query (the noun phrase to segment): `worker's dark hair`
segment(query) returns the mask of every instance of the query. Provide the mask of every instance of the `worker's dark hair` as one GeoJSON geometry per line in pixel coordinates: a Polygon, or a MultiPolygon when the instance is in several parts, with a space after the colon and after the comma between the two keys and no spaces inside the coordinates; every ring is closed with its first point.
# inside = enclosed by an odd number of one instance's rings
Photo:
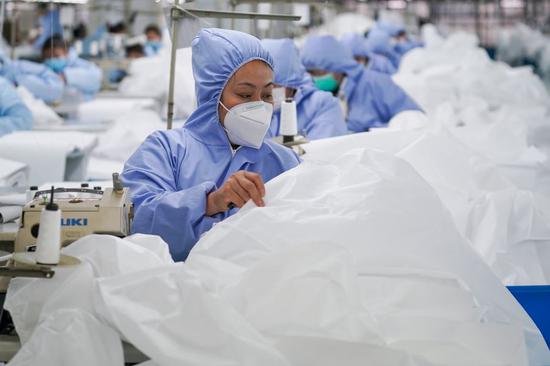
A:
{"type": "Polygon", "coordinates": [[[61,35],[57,34],[50,37],[43,43],[42,50],[42,52],[47,51],[45,50],[59,48],[68,49],[69,46],[67,42],[63,39],[61,35]]]}
{"type": "Polygon", "coordinates": [[[118,34],[127,32],[126,31],[126,27],[125,23],[121,21],[115,24],[107,24],[107,28],[109,33],[113,33],[118,34]]]}
{"type": "Polygon", "coordinates": [[[131,53],[138,53],[144,55],[144,49],[142,45],[140,44],[132,44],[134,45],[129,45],[125,47],[125,51],[127,56],[131,53]]]}
{"type": "Polygon", "coordinates": [[[145,29],[144,33],[152,32],[156,33],[159,37],[162,37],[162,34],[160,28],[155,24],[149,24],[145,29]]]}

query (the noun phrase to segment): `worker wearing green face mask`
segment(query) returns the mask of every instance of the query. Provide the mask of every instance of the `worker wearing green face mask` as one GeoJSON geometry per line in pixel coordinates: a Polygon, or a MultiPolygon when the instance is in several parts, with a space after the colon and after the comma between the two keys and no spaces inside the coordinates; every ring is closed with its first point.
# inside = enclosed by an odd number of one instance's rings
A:
{"type": "Polygon", "coordinates": [[[321,89],[330,91],[340,99],[345,112],[348,130],[355,132],[364,132],[372,128],[385,127],[394,116],[402,112],[410,110],[421,110],[419,106],[393,81],[389,75],[369,70],[355,61],[352,52],[336,39],[329,35],[309,36],[301,49],[301,61],[312,77],[316,86],[321,89]]]}
{"type": "Polygon", "coordinates": [[[338,90],[342,77],[340,74],[337,79],[333,73],[327,73],[323,75],[319,75],[320,72],[310,71],[315,85],[318,89],[329,92],[334,93],[338,90]]]}

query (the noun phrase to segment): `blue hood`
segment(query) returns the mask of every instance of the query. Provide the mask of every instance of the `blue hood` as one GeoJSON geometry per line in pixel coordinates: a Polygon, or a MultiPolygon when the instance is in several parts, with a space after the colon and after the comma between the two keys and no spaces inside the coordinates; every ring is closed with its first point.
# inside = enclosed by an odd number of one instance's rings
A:
{"type": "Polygon", "coordinates": [[[400,25],[396,25],[390,22],[386,21],[378,21],[375,27],[376,28],[386,33],[391,37],[395,37],[401,32],[406,31],[404,27],[400,25]]]}
{"type": "Polygon", "coordinates": [[[347,49],[335,38],[329,35],[322,36],[312,36],[308,37],[301,52],[301,58],[303,64],[307,70],[314,70],[314,69],[340,73],[344,73],[351,78],[357,78],[365,68],[355,61],[351,52],[347,49]]]}
{"type": "Polygon", "coordinates": [[[261,41],[264,48],[270,53],[274,60],[274,83],[287,87],[299,89],[298,88],[311,84],[311,78],[305,69],[301,62],[298,50],[294,43],[291,39],[286,38],[284,39],[265,39],[261,41]]]}
{"type": "Polygon", "coordinates": [[[353,56],[369,56],[370,53],[367,48],[366,43],[366,38],[356,33],[351,33],[346,33],[342,36],[340,40],[343,45],[352,52],[353,56]]]}
{"type": "Polygon", "coordinates": [[[262,46],[258,39],[248,34],[236,31],[213,28],[200,30],[192,43],[192,64],[195,83],[195,89],[198,107],[188,119],[184,127],[198,140],[211,145],[228,145],[228,140],[219,118],[218,111],[218,104],[224,87],[233,74],[243,65],[254,60],[262,60],[273,69],[273,62],[271,56],[262,46]]]}
{"type": "Polygon", "coordinates": [[[386,56],[392,63],[395,67],[399,67],[400,58],[399,54],[394,50],[391,44],[390,40],[390,36],[385,31],[375,28],[368,32],[366,45],[368,52],[372,52],[386,56]]]}

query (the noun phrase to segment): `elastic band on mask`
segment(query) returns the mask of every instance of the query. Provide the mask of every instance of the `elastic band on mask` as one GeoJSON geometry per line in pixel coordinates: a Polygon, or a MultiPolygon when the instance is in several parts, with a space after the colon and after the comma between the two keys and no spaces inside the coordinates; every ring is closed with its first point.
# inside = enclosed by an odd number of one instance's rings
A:
{"type": "Polygon", "coordinates": [[[225,109],[226,109],[227,112],[231,112],[230,111],[221,101],[221,99],[219,102],[221,106],[225,109]]]}

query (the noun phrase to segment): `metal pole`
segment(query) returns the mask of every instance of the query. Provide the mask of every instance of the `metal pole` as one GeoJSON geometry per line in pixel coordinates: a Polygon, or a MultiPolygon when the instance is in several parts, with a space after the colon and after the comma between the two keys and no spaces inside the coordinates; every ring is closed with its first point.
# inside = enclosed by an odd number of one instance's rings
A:
{"type": "Polygon", "coordinates": [[[11,32],[10,36],[11,48],[11,60],[15,59],[16,39],[16,28],[17,18],[18,16],[16,8],[16,4],[14,2],[12,12],[13,15],[11,21],[11,32]]]}
{"type": "MultiPolygon", "coordinates": [[[[236,3],[235,1],[231,1],[231,11],[233,11],[233,13],[236,9],[236,3]]],[[[235,30],[235,18],[231,18],[231,25],[230,25],[232,30],[235,30]]]]}
{"type": "Polygon", "coordinates": [[[171,8],[171,22],[172,20],[171,29],[172,37],[170,65],[169,84],[168,100],[167,117],[167,128],[168,130],[172,129],[174,112],[174,89],[175,79],[176,57],[177,46],[178,24],[180,17],[179,11],[175,8],[171,8]]]}

